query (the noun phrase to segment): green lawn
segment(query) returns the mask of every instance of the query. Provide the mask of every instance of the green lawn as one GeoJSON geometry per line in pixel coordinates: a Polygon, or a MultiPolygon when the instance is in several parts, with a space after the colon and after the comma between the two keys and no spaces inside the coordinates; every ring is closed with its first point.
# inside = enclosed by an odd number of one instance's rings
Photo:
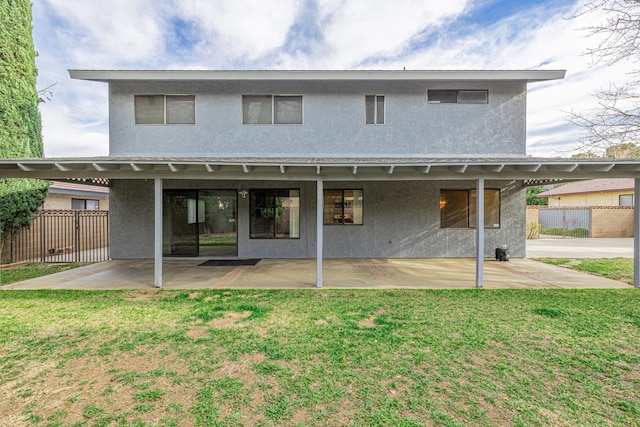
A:
{"type": "Polygon", "coordinates": [[[81,263],[54,263],[50,264],[44,263],[34,263],[32,264],[22,265],[15,267],[0,269],[0,285],[3,285],[15,282],[29,279],[51,274],[78,267],[87,264],[81,263]]]}
{"type": "Polygon", "coordinates": [[[640,425],[640,292],[631,290],[474,290],[450,291],[392,290],[325,290],[154,292],[0,291],[0,425],[77,426],[243,426],[311,426],[532,425],[566,426],[605,425],[640,425]]]}

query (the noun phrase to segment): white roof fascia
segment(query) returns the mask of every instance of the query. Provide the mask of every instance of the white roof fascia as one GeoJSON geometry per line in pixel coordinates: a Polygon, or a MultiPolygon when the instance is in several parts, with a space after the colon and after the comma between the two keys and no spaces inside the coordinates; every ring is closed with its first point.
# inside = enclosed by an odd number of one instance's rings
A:
{"type": "Polygon", "coordinates": [[[386,162],[381,159],[345,159],[333,158],[311,159],[281,158],[268,159],[182,158],[87,158],[45,159],[0,159],[0,178],[39,178],[44,179],[83,178],[144,179],[152,177],[191,179],[210,179],[212,172],[221,178],[236,179],[290,179],[313,180],[319,172],[327,179],[374,180],[469,179],[481,178],[490,179],[530,179],[537,178],[588,179],[609,177],[640,178],[640,159],[589,161],[533,158],[521,159],[477,159],[473,160],[437,159],[392,159],[386,162]]]}
{"type": "Polygon", "coordinates": [[[534,82],[563,79],[567,70],[411,70],[407,71],[393,70],[244,70],[223,71],[219,70],[69,70],[70,77],[75,79],[106,82],[121,80],[187,81],[191,80],[210,81],[277,81],[289,80],[296,81],[450,81],[481,81],[516,80],[534,82]]]}

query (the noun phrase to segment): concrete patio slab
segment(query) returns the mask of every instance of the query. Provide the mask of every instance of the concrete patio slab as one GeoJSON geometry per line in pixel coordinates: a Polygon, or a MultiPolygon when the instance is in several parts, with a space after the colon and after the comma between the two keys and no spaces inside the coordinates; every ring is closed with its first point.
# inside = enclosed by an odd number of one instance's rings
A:
{"type": "Polygon", "coordinates": [[[545,236],[539,239],[529,240],[526,241],[526,251],[527,257],[534,258],[541,258],[545,257],[560,258],[633,258],[634,254],[633,246],[634,242],[634,238],[577,238],[565,237],[567,238],[545,236]]]}
{"type": "MultiPolygon", "coordinates": [[[[456,258],[425,259],[324,259],[324,288],[403,288],[426,289],[471,289],[475,287],[475,260],[456,258]]],[[[271,289],[302,288],[315,289],[316,260],[264,259],[254,266],[199,266],[205,260],[167,259],[163,263],[164,289],[271,289]]],[[[75,289],[92,290],[123,289],[153,289],[153,260],[113,260],[74,269],[51,275],[3,286],[2,289],[75,289]]],[[[554,288],[632,288],[632,285],[526,259],[513,259],[508,262],[485,260],[484,287],[488,289],[509,288],[533,289],[554,288]]]]}

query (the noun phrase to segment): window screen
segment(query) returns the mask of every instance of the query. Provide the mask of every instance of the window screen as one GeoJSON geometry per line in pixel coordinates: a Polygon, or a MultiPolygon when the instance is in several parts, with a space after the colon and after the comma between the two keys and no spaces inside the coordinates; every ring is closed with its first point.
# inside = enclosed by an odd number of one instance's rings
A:
{"type": "Polygon", "coordinates": [[[166,124],[195,124],[195,95],[166,95],[166,124]]]}
{"type": "Polygon", "coordinates": [[[279,124],[302,124],[302,96],[274,96],[274,109],[275,113],[274,118],[274,123],[279,124]]]}
{"type": "Polygon", "coordinates": [[[136,95],[134,100],[135,106],[135,124],[164,124],[164,95],[136,95]]]}

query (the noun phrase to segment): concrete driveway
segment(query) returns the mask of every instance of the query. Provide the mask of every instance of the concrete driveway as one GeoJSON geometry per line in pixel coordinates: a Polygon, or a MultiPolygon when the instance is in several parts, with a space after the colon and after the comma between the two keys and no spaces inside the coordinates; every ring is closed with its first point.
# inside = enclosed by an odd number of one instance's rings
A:
{"type": "MultiPolygon", "coordinates": [[[[473,289],[475,285],[475,259],[432,258],[428,259],[324,259],[324,288],[402,288],[425,289],[473,289]]],[[[165,289],[281,289],[286,288],[315,289],[315,260],[264,259],[254,266],[200,266],[204,260],[186,260],[166,259],[164,263],[163,276],[165,289]]],[[[153,289],[153,260],[112,260],[4,286],[0,289],[82,289],[86,290],[125,289],[153,289]]],[[[507,263],[486,259],[484,267],[485,289],[509,288],[533,289],[554,288],[632,288],[627,284],[527,259],[513,259],[507,263]]]]}
{"type": "Polygon", "coordinates": [[[526,253],[528,258],[541,258],[545,257],[562,258],[633,258],[633,238],[576,238],[547,237],[538,239],[526,241],[526,253]]]}

